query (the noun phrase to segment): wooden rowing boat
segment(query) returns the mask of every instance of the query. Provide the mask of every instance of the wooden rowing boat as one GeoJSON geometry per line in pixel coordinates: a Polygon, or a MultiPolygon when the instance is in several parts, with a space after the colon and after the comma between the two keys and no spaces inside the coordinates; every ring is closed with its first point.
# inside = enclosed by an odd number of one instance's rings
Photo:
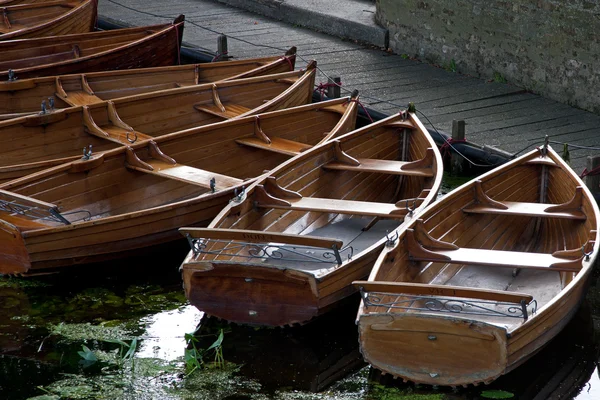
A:
{"type": "Polygon", "coordinates": [[[189,86],[219,81],[266,75],[294,70],[296,48],[292,47],[284,56],[259,58],[198,64],[192,64],[162,67],[111,71],[36,78],[0,82],[0,120],[8,119],[40,112],[42,103],[49,110],[49,98],[53,100],[55,109],[92,104],[96,102],[176,87],[189,86]],[[81,91],[91,96],[80,96],[81,91]]]}
{"type": "Polygon", "coordinates": [[[321,145],[285,163],[249,187],[240,199],[229,204],[206,229],[183,228],[179,231],[189,239],[192,249],[181,265],[186,295],[191,304],[210,315],[239,323],[276,326],[304,323],[321,314],[355,291],[351,281],[366,277],[386,240],[386,232],[392,231],[436,198],[441,181],[442,167],[440,155],[432,139],[415,115],[402,112],[321,145]]]}
{"type": "Polygon", "coordinates": [[[179,51],[183,33],[184,17],[180,16],[171,24],[165,24],[58,36],[0,42],[0,80],[22,79],[43,76],[61,75],[85,72],[165,66],[179,64],[179,51]]]}
{"type": "Polygon", "coordinates": [[[0,185],[0,273],[40,273],[59,267],[118,257],[128,252],[179,238],[178,228],[185,225],[204,226],[239,192],[256,177],[297,153],[289,151],[292,144],[299,150],[353,129],[357,111],[355,99],[344,98],[335,100],[226,121],[163,136],[89,156],[0,185]],[[279,147],[286,149],[287,153],[275,150],[279,147]]]}
{"type": "MultiPolygon", "coordinates": [[[[20,177],[37,171],[80,158],[83,149],[91,149],[97,152],[150,139],[163,135],[226,120],[232,118],[256,114],[306,104],[311,101],[316,70],[312,62],[305,71],[299,71],[172,89],[120,98],[113,101],[101,102],[85,106],[73,107],[4,121],[0,121],[0,182],[20,177]]],[[[83,91],[70,93],[69,98],[94,96],[83,91]]]]}
{"type": "Polygon", "coordinates": [[[419,383],[456,386],[491,381],[520,365],[554,337],[573,316],[584,296],[593,264],[597,257],[598,207],[589,191],[578,177],[552,149],[543,146],[463,185],[427,209],[399,231],[398,238],[382,252],[368,280],[354,283],[361,289],[363,300],[357,318],[361,349],[366,361],[385,373],[419,383]]]}
{"type": "Polygon", "coordinates": [[[97,0],[55,0],[28,4],[6,5],[0,4],[0,41],[7,40],[35,38],[90,32],[95,29],[97,21],[97,0]]]}

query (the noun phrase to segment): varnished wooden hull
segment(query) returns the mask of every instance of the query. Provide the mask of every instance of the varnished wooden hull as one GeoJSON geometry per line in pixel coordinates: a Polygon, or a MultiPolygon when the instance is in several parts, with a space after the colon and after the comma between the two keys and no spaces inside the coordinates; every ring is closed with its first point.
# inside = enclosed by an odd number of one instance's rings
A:
{"type": "Polygon", "coordinates": [[[166,66],[179,64],[179,53],[183,31],[183,16],[172,24],[149,26],[42,38],[0,42],[0,52],[5,56],[0,63],[0,80],[8,80],[10,68],[17,79],[23,79],[44,76],[63,75],[84,72],[166,66]]]}
{"type": "Polygon", "coordinates": [[[295,63],[295,48],[291,48],[283,57],[267,57],[243,60],[149,68],[86,73],[72,75],[54,76],[0,82],[0,121],[34,113],[40,112],[42,99],[50,107],[48,99],[54,98],[54,110],[72,106],[93,104],[100,101],[184,86],[189,86],[225,80],[237,79],[293,71],[295,63]],[[94,95],[77,96],[86,90],[94,95]]]}
{"type": "MultiPolygon", "coordinates": [[[[0,182],[4,182],[82,157],[82,148],[92,147],[92,152],[99,152],[168,134],[218,122],[232,118],[272,111],[305,104],[311,101],[316,69],[312,66],[305,72],[298,71],[266,76],[172,89],[120,98],[110,102],[101,102],[81,107],[75,107],[3,121],[0,121],[0,139],[4,144],[0,150],[0,182]],[[225,108],[224,113],[215,105],[215,101],[225,108]]],[[[93,97],[88,94],[71,92],[68,97],[93,97]]]]}
{"type": "Polygon", "coordinates": [[[292,157],[284,154],[264,151],[239,142],[256,136],[257,126],[276,143],[278,138],[301,141],[308,147],[322,140],[321,130],[313,131],[315,126],[340,134],[353,129],[356,116],[356,103],[347,98],[262,114],[258,117],[250,116],[158,137],[154,139],[92,155],[89,160],[80,160],[54,167],[0,186],[0,272],[9,274],[22,273],[32,274],[49,272],[63,266],[93,262],[123,256],[129,252],[180,238],[177,229],[184,225],[204,226],[233,198],[235,192],[250,184],[254,178],[292,157]],[[21,207],[25,212],[13,213],[14,207],[21,207]],[[281,127],[287,127],[281,134],[276,130],[281,127]]]}
{"type": "Polygon", "coordinates": [[[51,1],[29,4],[7,5],[3,10],[5,17],[0,23],[0,41],[7,40],[37,38],[90,32],[95,29],[97,21],[97,0],[81,0],[72,2],[62,1],[51,1]]]}
{"type": "Polygon", "coordinates": [[[271,175],[249,187],[243,201],[230,203],[205,230],[180,229],[195,246],[181,265],[186,295],[192,304],[211,315],[234,322],[257,325],[277,326],[304,323],[328,310],[353,293],[352,281],[367,276],[380,250],[384,245],[386,228],[393,231],[409,213],[402,199],[410,198],[410,207],[423,207],[435,198],[441,181],[441,165],[439,153],[425,129],[413,115],[405,122],[400,114],[343,136],[304,153],[274,170],[271,175]],[[422,176],[401,175],[402,164],[424,159],[422,176]],[[339,147],[362,162],[361,167],[341,165],[333,160],[340,159],[339,147]],[[376,165],[385,165],[391,169],[374,171],[376,165]],[[406,143],[398,137],[410,138],[406,143]],[[287,194],[294,198],[288,203],[287,194]]]}
{"type": "Polygon", "coordinates": [[[575,313],[584,296],[597,254],[598,208],[593,198],[576,174],[550,149],[548,155],[540,156],[542,150],[535,150],[460,187],[423,211],[419,217],[399,230],[399,237],[394,246],[383,250],[367,282],[356,282],[364,294],[357,318],[361,349],[365,360],[381,371],[409,381],[428,384],[457,386],[490,382],[525,362],[561,331],[575,313]]]}

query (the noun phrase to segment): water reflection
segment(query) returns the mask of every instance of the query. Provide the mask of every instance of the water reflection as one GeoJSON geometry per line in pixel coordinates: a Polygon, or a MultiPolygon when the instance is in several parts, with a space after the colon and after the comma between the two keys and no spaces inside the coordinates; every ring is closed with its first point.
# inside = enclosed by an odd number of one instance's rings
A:
{"type": "Polygon", "coordinates": [[[135,356],[141,358],[159,358],[163,360],[171,361],[183,356],[186,346],[185,337],[185,333],[190,333],[194,331],[203,314],[193,306],[188,305],[175,310],[166,311],[156,314],[147,316],[140,321],[145,327],[145,333],[141,336],[142,342],[135,356]]]}
{"type": "MultiPolygon", "coordinates": [[[[167,263],[157,258],[138,260],[137,270],[131,264],[114,264],[114,270],[101,276],[93,269],[79,273],[26,281],[0,280],[0,399],[23,399],[42,394],[36,387],[59,381],[69,372],[85,381],[95,373],[81,370],[79,352],[83,343],[96,350],[116,350],[97,337],[107,332],[124,332],[130,338],[137,337],[140,343],[136,356],[139,368],[146,359],[180,360],[185,350],[185,333],[193,332],[200,320],[199,334],[204,348],[212,343],[220,329],[224,329],[223,354],[227,362],[238,364],[239,371],[231,376],[231,382],[211,381],[206,391],[221,399],[223,391],[231,398],[249,398],[259,394],[265,398],[282,398],[280,393],[289,393],[293,398],[374,400],[397,398],[385,390],[409,391],[414,394],[441,394],[446,399],[480,399],[482,390],[501,390],[515,394],[515,399],[559,399],[600,400],[600,379],[597,368],[599,355],[592,315],[600,315],[600,289],[591,287],[590,308],[585,304],[570,324],[545,348],[527,363],[488,386],[473,387],[456,391],[402,384],[370,372],[373,383],[367,383],[367,371],[359,352],[355,319],[358,300],[355,296],[343,306],[304,326],[282,329],[260,329],[228,324],[208,318],[201,319],[202,314],[193,307],[186,305],[176,262],[167,263]],[[237,380],[257,380],[261,385],[249,385],[242,392],[237,380]],[[67,329],[53,335],[50,329],[63,323],[67,329]],[[147,265],[161,265],[163,269],[149,269],[147,265]],[[302,395],[302,391],[320,393],[302,395]],[[351,374],[362,367],[361,373],[351,374]]],[[[131,385],[142,393],[151,387],[160,391],[164,379],[172,379],[185,389],[186,381],[179,361],[179,369],[158,379],[137,373],[131,385]]],[[[171,391],[168,398],[211,398],[187,394],[171,391]]],[[[161,391],[155,398],[167,398],[161,391]]],[[[108,398],[144,398],[134,397],[103,397],[108,398]]]]}
{"type": "Polygon", "coordinates": [[[233,324],[228,325],[211,318],[202,321],[198,334],[206,336],[203,345],[208,346],[214,339],[214,335],[209,334],[224,328],[225,336],[223,344],[223,353],[226,360],[242,365],[239,372],[245,377],[259,381],[265,391],[270,392],[283,388],[316,392],[323,390],[332,383],[365,365],[358,347],[358,333],[354,321],[359,300],[354,296],[342,306],[334,311],[303,326],[288,328],[258,329],[233,324]]]}

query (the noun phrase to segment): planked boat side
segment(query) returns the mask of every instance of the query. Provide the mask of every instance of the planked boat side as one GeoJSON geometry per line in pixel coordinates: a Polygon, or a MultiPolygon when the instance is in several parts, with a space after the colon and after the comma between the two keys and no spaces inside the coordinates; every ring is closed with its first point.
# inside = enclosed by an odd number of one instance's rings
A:
{"type": "Polygon", "coordinates": [[[0,80],[23,79],[45,76],[63,75],[84,72],[166,66],[179,64],[180,49],[184,23],[184,16],[179,16],[174,23],[121,29],[20,40],[0,41],[0,52],[4,56],[0,64],[0,80]]]}
{"type": "Polygon", "coordinates": [[[97,0],[72,0],[68,1],[58,0],[10,5],[0,4],[3,16],[0,20],[0,41],[36,38],[91,32],[95,30],[97,23],[97,0]]]}
{"type": "Polygon", "coordinates": [[[306,70],[184,87],[124,97],[110,101],[83,106],[56,110],[45,113],[26,116],[0,122],[0,139],[4,144],[0,150],[0,182],[5,182],[49,167],[80,158],[83,150],[100,152],[121,146],[128,145],[160,136],[234,118],[305,104],[311,100],[315,73],[314,63],[306,70]]]}
{"type": "Polygon", "coordinates": [[[598,206],[581,180],[551,148],[541,147],[463,185],[423,211],[421,215],[399,230],[396,242],[382,252],[368,280],[354,283],[360,288],[363,298],[357,317],[361,349],[366,360],[381,371],[412,382],[455,386],[490,382],[520,365],[541,349],[570,321],[583,298],[597,254],[598,206]]]}
{"type": "Polygon", "coordinates": [[[257,325],[280,326],[306,322],[330,309],[355,291],[350,282],[367,276],[380,250],[386,242],[386,231],[392,231],[434,199],[441,181],[441,160],[434,143],[418,119],[413,114],[400,113],[322,144],[285,163],[249,187],[239,199],[229,204],[206,229],[181,228],[181,232],[189,239],[192,249],[182,264],[182,273],[186,294],[191,303],[208,314],[234,322],[257,325]]]}
{"type": "Polygon", "coordinates": [[[181,237],[176,230],[181,226],[205,226],[240,191],[258,177],[294,155],[257,148],[249,139],[258,138],[265,144],[293,143],[309,148],[322,140],[324,131],[337,136],[353,129],[356,121],[357,103],[349,97],[230,120],[168,134],[103,152],[89,154],[84,158],[47,169],[0,185],[0,250],[0,272],[6,274],[25,273],[29,275],[56,271],[60,267],[115,258],[181,237]]]}

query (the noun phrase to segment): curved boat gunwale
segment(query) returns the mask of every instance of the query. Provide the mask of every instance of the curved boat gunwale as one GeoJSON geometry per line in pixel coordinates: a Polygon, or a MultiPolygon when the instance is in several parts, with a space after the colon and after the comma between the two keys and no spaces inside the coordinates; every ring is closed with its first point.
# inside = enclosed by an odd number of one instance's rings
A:
{"type": "MultiPolygon", "coordinates": [[[[259,176],[243,182],[238,185],[212,193],[205,193],[196,197],[153,207],[149,207],[142,210],[105,217],[94,220],[77,222],[67,225],[28,230],[21,232],[22,238],[28,238],[93,226],[109,224],[122,220],[160,213],[186,204],[190,205],[200,202],[208,201],[214,198],[228,195],[261,177],[259,176]]],[[[100,153],[94,153],[106,158],[113,156],[118,156],[129,148],[136,150],[142,149],[148,146],[150,142],[156,142],[160,148],[161,143],[207,132],[226,126],[227,127],[246,124],[255,120],[255,116],[249,116],[238,119],[232,119],[168,134],[149,139],[127,146],[123,146],[100,153]]],[[[9,191],[13,187],[35,182],[42,178],[52,176],[63,171],[68,171],[77,160],[43,170],[39,172],[1,184],[0,189],[9,191]]],[[[286,109],[260,114],[260,118],[265,120],[296,112],[314,109],[319,110],[326,107],[350,103],[350,98],[346,97],[325,102],[309,104],[295,108],[286,109]]],[[[353,110],[347,110],[340,118],[348,117],[353,110]]],[[[73,107],[73,113],[79,108],[83,108],[83,106],[73,107]]]]}
{"type": "MultiPolygon", "coordinates": [[[[143,27],[127,28],[123,28],[126,29],[145,31],[152,30],[153,28],[160,29],[140,39],[116,46],[111,49],[85,56],[73,59],[65,60],[53,63],[52,65],[62,66],[80,63],[92,60],[106,55],[113,54],[117,52],[127,51],[144,43],[152,40],[160,36],[167,34],[172,30],[177,30],[184,25],[184,21],[176,23],[143,27]]],[[[31,72],[40,69],[40,65],[31,67],[14,69],[16,75],[31,72]]],[[[75,36],[101,33],[106,32],[108,37],[112,31],[103,31],[101,32],[92,32],[80,34],[72,34],[75,36]]],[[[68,39],[68,35],[63,35],[62,38],[68,39]]],[[[18,39],[21,40],[28,40],[30,39],[18,39]]],[[[0,74],[4,73],[0,70],[0,74]]],[[[31,40],[38,40],[37,38],[31,40]]]]}
{"type": "MultiPolygon", "coordinates": [[[[97,0],[77,0],[81,3],[69,9],[70,10],[59,16],[39,25],[27,26],[17,30],[4,33],[0,33],[0,40],[4,41],[11,40],[20,40],[19,36],[36,32],[68,20],[73,17],[73,15],[82,12],[82,9],[89,6],[93,7],[92,15],[97,17],[97,0]]],[[[5,5],[0,4],[0,8],[5,8],[17,10],[43,8],[56,5],[66,7],[73,4],[73,0],[55,0],[55,1],[32,3],[25,3],[13,5],[5,5]]],[[[93,17],[92,21],[96,21],[96,17],[93,17]]],[[[93,27],[94,26],[90,26],[90,32],[93,27]]],[[[26,37],[21,40],[28,39],[26,37]]]]}
{"type": "MultiPolygon", "coordinates": [[[[588,260],[583,259],[581,268],[574,277],[551,298],[540,306],[527,320],[509,327],[499,323],[489,322],[475,316],[456,314],[433,314],[413,312],[366,311],[365,300],[361,300],[356,319],[359,330],[369,329],[372,320],[382,317],[390,317],[391,322],[403,316],[413,316],[477,323],[500,329],[505,332],[505,337],[500,344],[504,346],[506,357],[502,373],[479,380],[488,383],[500,375],[512,370],[527,360],[557,335],[574,314],[582,300],[580,294],[585,288],[600,249],[595,244],[588,260]],[[566,315],[555,321],[551,328],[537,333],[530,331],[556,316],[561,311],[566,315]],[[517,348],[510,349],[517,341],[521,341],[517,348]],[[363,318],[370,322],[362,322],[363,318]]],[[[425,219],[434,215],[456,199],[473,189],[477,180],[483,182],[510,172],[513,167],[517,167],[540,156],[540,149],[535,149],[530,152],[474,179],[458,187],[438,202],[428,206],[415,219],[400,230],[398,239],[403,239],[407,229],[413,228],[416,220],[420,218],[425,219]]],[[[570,168],[555,151],[549,148],[547,155],[558,167],[569,177],[576,187],[582,187],[585,199],[583,204],[588,204],[594,212],[596,236],[600,231],[599,208],[590,191],[576,174],[570,172],[570,168]]],[[[397,377],[427,384],[449,384],[433,380],[414,379],[417,372],[411,372],[407,375],[398,374],[380,365],[384,361],[380,359],[371,359],[366,355],[372,351],[372,346],[363,347],[364,339],[360,339],[362,352],[368,362],[375,362],[374,366],[397,377]]],[[[381,252],[369,277],[369,282],[386,284],[394,280],[378,280],[377,277],[386,260],[394,254],[402,242],[398,240],[394,246],[385,249],[381,252]]],[[[465,204],[452,207],[453,212],[461,209],[465,204]]],[[[458,382],[449,385],[465,385],[465,383],[458,382]]],[[[402,292],[396,292],[394,296],[402,296],[402,292]]],[[[390,271],[389,266],[387,273],[391,278],[390,271]]],[[[444,295],[440,294],[441,298],[448,299],[444,295]]],[[[465,290],[474,286],[465,286],[465,290]]],[[[505,293],[516,293],[511,290],[505,293]]],[[[443,223],[441,219],[436,225],[443,223]]],[[[436,261],[443,264],[445,261],[436,261]]],[[[401,362],[398,368],[402,368],[401,362]]]]}

